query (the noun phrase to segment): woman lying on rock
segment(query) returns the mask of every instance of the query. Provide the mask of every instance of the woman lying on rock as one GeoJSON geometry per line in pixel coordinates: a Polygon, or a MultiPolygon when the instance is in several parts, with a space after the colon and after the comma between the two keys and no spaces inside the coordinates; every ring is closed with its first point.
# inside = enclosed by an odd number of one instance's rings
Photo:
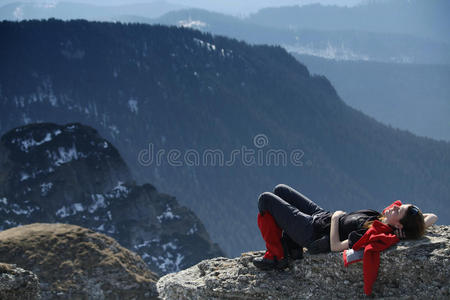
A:
{"type": "Polygon", "coordinates": [[[366,232],[376,220],[383,223],[387,230],[394,233],[399,239],[418,239],[424,234],[426,227],[430,226],[436,222],[437,216],[433,214],[424,214],[413,204],[403,204],[397,200],[380,213],[371,209],[361,210],[350,213],[339,211],[333,213],[326,211],[296,190],[284,184],[279,184],[275,188],[273,193],[265,192],[259,196],[258,205],[259,210],[258,219],[258,225],[265,241],[267,250],[264,256],[253,260],[255,267],[265,270],[276,269],[283,269],[288,266],[288,259],[299,259],[303,257],[303,246],[307,247],[309,252],[313,254],[334,251],[338,252],[351,248],[366,232]]]}

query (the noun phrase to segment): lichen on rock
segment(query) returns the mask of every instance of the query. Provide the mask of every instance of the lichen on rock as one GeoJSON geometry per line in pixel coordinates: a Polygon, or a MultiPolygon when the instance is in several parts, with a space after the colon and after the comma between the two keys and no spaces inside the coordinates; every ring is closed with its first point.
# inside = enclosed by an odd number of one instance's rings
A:
{"type": "MultiPolygon", "coordinates": [[[[263,255],[262,251],[244,253],[239,257],[231,259],[223,257],[205,260],[194,266],[185,270],[163,276],[157,283],[158,292],[161,299],[354,299],[365,298],[362,262],[354,263],[345,268],[341,253],[329,253],[314,255],[305,252],[304,259],[292,262],[289,269],[282,271],[260,271],[251,263],[254,258],[263,255]]],[[[372,297],[387,299],[420,299],[424,298],[443,299],[450,299],[450,270],[449,266],[450,250],[450,226],[435,226],[428,229],[424,237],[418,240],[404,240],[382,252],[380,256],[380,264],[377,280],[373,286],[372,297]]]]}

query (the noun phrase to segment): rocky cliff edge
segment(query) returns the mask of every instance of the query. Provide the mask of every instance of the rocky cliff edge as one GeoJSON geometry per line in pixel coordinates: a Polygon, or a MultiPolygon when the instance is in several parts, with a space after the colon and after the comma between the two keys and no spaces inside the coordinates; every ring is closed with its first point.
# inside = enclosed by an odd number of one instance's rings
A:
{"type": "MultiPolygon", "coordinates": [[[[165,299],[324,299],[366,299],[363,288],[363,261],[345,267],[341,253],[331,253],[312,255],[305,252],[304,259],[292,262],[290,268],[283,271],[261,271],[255,268],[252,263],[253,258],[263,255],[263,251],[243,253],[240,257],[232,259],[220,257],[203,261],[188,269],[162,277],[156,284],[160,298],[165,299]]],[[[372,298],[395,299],[450,299],[450,226],[433,226],[428,229],[424,237],[418,240],[404,240],[381,253],[378,277],[373,287],[372,298]]]]}

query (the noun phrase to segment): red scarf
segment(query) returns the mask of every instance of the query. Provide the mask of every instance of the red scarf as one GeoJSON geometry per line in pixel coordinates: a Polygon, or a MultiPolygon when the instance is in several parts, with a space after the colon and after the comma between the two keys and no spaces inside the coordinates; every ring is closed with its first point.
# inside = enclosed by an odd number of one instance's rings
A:
{"type": "MultiPolygon", "coordinates": [[[[391,233],[393,231],[391,227],[377,220],[374,220],[373,224],[359,240],[353,245],[352,249],[357,251],[363,249],[364,252],[363,257],[364,290],[366,295],[370,295],[372,292],[372,286],[377,277],[380,260],[379,256],[380,252],[399,242],[400,240],[396,235],[391,233]]],[[[346,267],[349,263],[346,260],[346,249],[343,255],[346,267]]],[[[350,262],[351,263],[358,261],[358,260],[350,262]]]]}
{"type": "MultiPolygon", "coordinates": [[[[344,264],[346,267],[350,264],[362,260],[352,251],[364,251],[362,261],[363,259],[364,289],[365,295],[370,295],[372,292],[372,287],[377,277],[380,260],[379,256],[380,252],[399,242],[401,240],[394,234],[392,234],[393,229],[388,225],[376,220],[373,223],[373,224],[359,240],[352,247],[351,255],[356,258],[352,261],[348,261],[347,250],[343,252],[344,264]]],[[[402,205],[401,201],[397,200],[382,211],[383,214],[389,209],[395,205],[400,206],[402,205]]]]}

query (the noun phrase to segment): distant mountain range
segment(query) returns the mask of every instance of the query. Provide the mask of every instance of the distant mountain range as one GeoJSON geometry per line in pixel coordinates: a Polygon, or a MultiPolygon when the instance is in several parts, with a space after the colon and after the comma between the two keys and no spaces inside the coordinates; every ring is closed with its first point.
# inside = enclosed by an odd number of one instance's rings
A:
{"type": "Polygon", "coordinates": [[[154,272],[161,274],[177,271],[193,265],[204,259],[224,255],[219,247],[212,243],[203,225],[193,212],[179,204],[174,197],[160,193],[150,184],[139,185],[135,183],[127,166],[114,146],[108,141],[100,137],[94,129],[77,123],[62,125],[39,123],[16,128],[2,136],[0,142],[0,230],[36,222],[47,223],[67,223],[86,227],[113,237],[123,246],[139,254],[154,272]]]}
{"type": "Polygon", "coordinates": [[[346,103],[386,124],[399,128],[406,128],[415,134],[450,141],[450,65],[401,64],[363,61],[340,61],[323,59],[315,56],[299,55],[292,53],[299,61],[305,64],[312,73],[326,76],[337,90],[339,95],[346,103]]]}
{"type": "MultiPolygon", "coordinates": [[[[230,37],[244,40],[249,43],[262,44],[281,45],[289,51],[304,55],[313,55],[329,59],[375,61],[405,63],[450,64],[450,44],[439,40],[435,41],[425,38],[403,33],[387,32],[371,32],[363,27],[347,28],[323,28],[319,26],[305,26],[296,28],[277,26],[267,23],[257,22],[252,18],[240,19],[229,16],[197,9],[188,9],[170,12],[154,20],[141,17],[118,17],[117,20],[127,22],[136,22],[154,24],[162,24],[189,27],[216,34],[225,35],[230,37]]],[[[318,21],[324,19],[317,16],[318,21]]]]}
{"type": "Polygon", "coordinates": [[[182,5],[173,4],[166,1],[158,1],[135,3],[124,5],[105,5],[101,6],[85,3],[65,1],[28,1],[8,3],[0,7],[0,19],[9,20],[40,19],[45,19],[55,17],[62,19],[76,19],[99,20],[112,21],[116,16],[137,15],[142,15],[149,18],[153,18],[158,17],[172,10],[185,9],[186,7],[182,5]]]}
{"type": "MultiPolygon", "coordinates": [[[[317,2],[317,0],[280,0],[275,3],[271,0],[246,1],[234,0],[217,0],[213,1],[205,0],[137,0],[133,1],[125,0],[97,0],[93,1],[87,0],[71,0],[67,1],[63,0],[23,0],[19,2],[16,0],[0,0],[0,6],[13,3],[38,3],[47,4],[47,8],[51,4],[55,4],[63,2],[70,2],[80,4],[92,4],[94,1],[96,6],[108,7],[109,6],[127,6],[130,2],[134,4],[133,2],[140,4],[142,3],[151,4],[157,3],[164,4],[167,6],[190,8],[200,8],[212,11],[241,16],[245,16],[251,13],[255,12],[264,7],[298,5],[309,4],[313,2],[317,2]]],[[[351,6],[359,3],[363,0],[320,0],[320,2],[326,5],[332,5],[334,4],[346,6],[351,6]]],[[[138,15],[144,14],[149,12],[143,11],[138,11],[138,15]]],[[[54,15],[55,18],[61,18],[57,15],[54,15]]]]}
{"type": "Polygon", "coordinates": [[[100,6],[71,2],[14,2],[0,7],[0,19],[13,20],[57,18],[62,19],[80,19],[108,21],[135,22],[154,24],[163,24],[187,26],[210,32],[244,40],[251,43],[259,43],[281,45],[291,52],[303,55],[312,55],[332,59],[380,61],[387,62],[441,64],[450,64],[450,24],[444,12],[450,11],[449,2],[445,0],[417,0],[411,1],[401,0],[374,1],[352,7],[336,6],[326,6],[318,4],[300,6],[265,8],[245,18],[239,18],[181,5],[163,1],[123,5],[100,6]]]}
{"type": "Polygon", "coordinates": [[[248,21],[269,27],[297,29],[336,30],[346,30],[404,34],[450,43],[450,20],[447,15],[450,10],[450,2],[446,0],[375,0],[351,7],[327,6],[316,4],[301,6],[287,6],[261,9],[256,13],[249,16],[248,21]]]}
{"type": "MultiPolygon", "coordinates": [[[[450,115],[450,95],[449,86],[450,46],[442,42],[435,42],[402,34],[353,31],[322,31],[302,29],[297,30],[279,29],[254,24],[232,17],[200,10],[181,10],[168,13],[158,19],[157,23],[182,26],[232,37],[256,44],[263,44],[281,45],[295,56],[314,73],[327,76],[345,102],[380,121],[398,128],[407,129],[415,134],[450,141],[450,126],[448,122],[450,115]]],[[[141,19],[140,22],[154,22],[148,19],[141,19]]],[[[132,17],[126,21],[133,21],[132,17]]]]}
{"type": "Polygon", "coordinates": [[[447,207],[450,191],[450,143],[415,136],[408,132],[390,128],[346,105],[325,76],[311,76],[306,67],[280,47],[251,45],[231,39],[184,28],[130,24],[48,20],[49,21],[0,22],[0,43],[7,47],[0,47],[0,104],[0,133],[30,122],[81,122],[95,128],[116,146],[140,183],[150,182],[161,191],[175,196],[180,203],[192,209],[201,219],[211,236],[231,257],[245,251],[264,247],[256,225],[257,199],[260,193],[272,189],[278,183],[291,184],[326,209],[350,211],[365,208],[381,209],[396,199],[416,204],[425,211],[436,212],[441,223],[449,223],[450,217],[447,207]]]}

